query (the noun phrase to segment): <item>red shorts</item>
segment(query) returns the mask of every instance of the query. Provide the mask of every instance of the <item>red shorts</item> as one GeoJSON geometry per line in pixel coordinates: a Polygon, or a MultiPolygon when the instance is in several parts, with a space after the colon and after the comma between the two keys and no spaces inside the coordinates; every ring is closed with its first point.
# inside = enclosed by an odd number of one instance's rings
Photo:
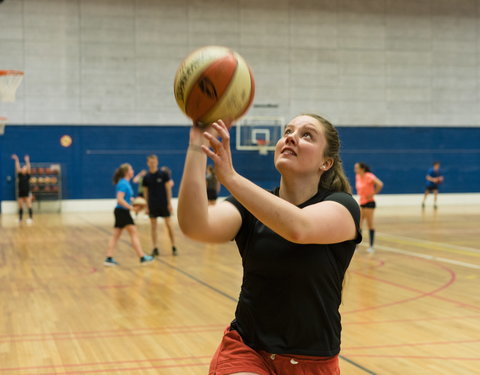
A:
{"type": "Polygon", "coordinates": [[[262,351],[257,351],[246,345],[237,331],[227,328],[222,341],[219,346],[210,364],[209,375],[225,375],[234,374],[240,372],[250,372],[261,375],[339,375],[340,371],[338,361],[338,355],[333,357],[317,357],[293,355],[282,355],[269,353],[262,351]]]}

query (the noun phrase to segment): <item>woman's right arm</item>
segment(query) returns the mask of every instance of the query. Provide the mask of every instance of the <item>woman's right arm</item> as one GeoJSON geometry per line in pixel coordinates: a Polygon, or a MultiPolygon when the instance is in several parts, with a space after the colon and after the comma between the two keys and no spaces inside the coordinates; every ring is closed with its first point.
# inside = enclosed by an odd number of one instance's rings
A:
{"type": "Polygon", "coordinates": [[[202,135],[203,131],[193,126],[190,132],[190,144],[187,152],[182,180],[180,186],[177,215],[180,228],[184,234],[193,239],[203,242],[218,243],[227,242],[233,239],[240,229],[242,222],[241,216],[237,209],[230,202],[219,202],[219,204],[212,206],[208,205],[207,193],[205,176],[206,170],[206,161],[207,157],[201,148],[201,144],[208,145],[208,141],[206,141],[202,135]]]}
{"type": "Polygon", "coordinates": [[[12,158],[14,160],[15,164],[15,168],[17,173],[19,172],[21,168],[20,165],[19,159],[17,155],[13,153],[12,158]]]}

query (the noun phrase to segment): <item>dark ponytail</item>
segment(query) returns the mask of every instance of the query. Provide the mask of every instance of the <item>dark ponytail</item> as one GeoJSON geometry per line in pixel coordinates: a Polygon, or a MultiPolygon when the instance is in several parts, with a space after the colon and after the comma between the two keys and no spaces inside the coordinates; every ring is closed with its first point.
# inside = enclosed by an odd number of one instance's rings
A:
{"type": "Polygon", "coordinates": [[[363,169],[365,173],[367,172],[371,172],[370,166],[363,162],[358,162],[357,165],[362,169],[363,169]]]}
{"type": "Polygon", "coordinates": [[[322,125],[327,144],[324,157],[333,159],[333,163],[332,167],[323,173],[320,179],[319,188],[320,188],[336,192],[345,192],[351,194],[352,192],[350,184],[345,174],[339,154],[340,146],[340,141],[338,132],[334,126],[329,121],[318,115],[314,114],[304,114],[317,120],[322,125]]]}
{"type": "Polygon", "coordinates": [[[131,166],[127,163],[125,163],[121,165],[116,169],[112,178],[114,184],[116,184],[118,183],[120,179],[124,178],[128,171],[131,166]]]}

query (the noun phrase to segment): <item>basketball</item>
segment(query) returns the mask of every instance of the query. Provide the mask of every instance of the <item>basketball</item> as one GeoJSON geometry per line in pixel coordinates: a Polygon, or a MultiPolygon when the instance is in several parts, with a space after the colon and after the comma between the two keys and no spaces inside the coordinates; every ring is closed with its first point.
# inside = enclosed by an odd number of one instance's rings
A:
{"type": "Polygon", "coordinates": [[[145,199],[141,197],[137,197],[133,200],[132,205],[135,207],[139,207],[137,208],[142,209],[146,207],[146,203],[147,204],[145,199]]]}
{"type": "Polygon", "coordinates": [[[176,73],[174,83],[174,95],[179,108],[199,126],[204,127],[221,118],[228,124],[239,118],[247,111],[253,100],[255,88],[254,78],[250,68],[244,59],[236,52],[228,48],[219,46],[207,46],[194,51],[181,63],[176,73]]]}

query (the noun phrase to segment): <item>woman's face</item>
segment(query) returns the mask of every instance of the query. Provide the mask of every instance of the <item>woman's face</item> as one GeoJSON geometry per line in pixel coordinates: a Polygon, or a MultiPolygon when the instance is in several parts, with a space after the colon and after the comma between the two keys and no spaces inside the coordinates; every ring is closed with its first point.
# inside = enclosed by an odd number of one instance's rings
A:
{"type": "Polygon", "coordinates": [[[292,119],[285,128],[283,136],[277,143],[275,149],[274,161],[277,169],[280,173],[292,171],[300,174],[321,173],[324,161],[324,153],[327,145],[322,125],[314,118],[306,115],[302,115],[292,119]]]}
{"type": "Polygon", "coordinates": [[[130,165],[127,172],[127,173],[125,177],[128,179],[129,179],[133,178],[134,174],[134,171],[132,167],[130,165]]]}
{"type": "Polygon", "coordinates": [[[364,173],[364,169],[362,169],[360,165],[357,162],[354,166],[354,170],[355,174],[360,174],[360,175],[364,173]]]}

